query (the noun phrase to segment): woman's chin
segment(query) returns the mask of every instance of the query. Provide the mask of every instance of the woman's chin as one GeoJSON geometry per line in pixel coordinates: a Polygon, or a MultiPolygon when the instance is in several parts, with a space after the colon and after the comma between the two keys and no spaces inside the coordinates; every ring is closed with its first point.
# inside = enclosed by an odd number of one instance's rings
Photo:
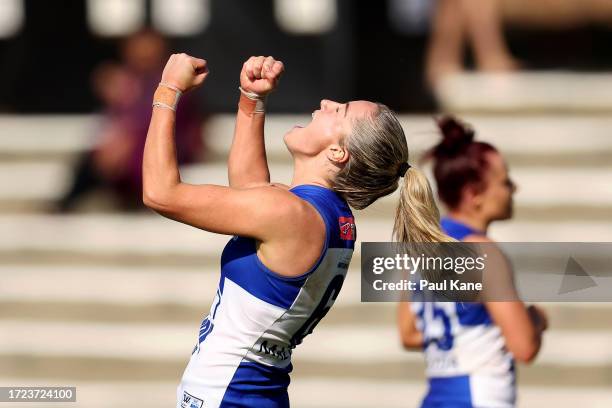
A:
{"type": "Polygon", "coordinates": [[[286,133],[290,134],[294,133],[299,132],[305,127],[300,125],[295,125],[286,133]]]}
{"type": "Polygon", "coordinates": [[[292,154],[293,154],[292,144],[290,138],[291,140],[291,134],[293,130],[294,129],[292,129],[283,136],[283,141],[288,151],[292,154]]]}
{"type": "Polygon", "coordinates": [[[295,139],[295,138],[299,137],[299,134],[303,128],[302,126],[297,125],[293,126],[290,130],[286,132],[283,138],[286,144],[290,144],[291,139],[295,139]]]}

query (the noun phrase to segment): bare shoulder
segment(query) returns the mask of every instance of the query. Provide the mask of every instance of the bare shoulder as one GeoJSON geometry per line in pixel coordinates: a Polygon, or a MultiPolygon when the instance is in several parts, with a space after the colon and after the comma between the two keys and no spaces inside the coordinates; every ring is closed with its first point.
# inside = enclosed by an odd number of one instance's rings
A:
{"type": "Polygon", "coordinates": [[[292,193],[289,186],[279,183],[269,183],[258,187],[253,187],[251,190],[260,192],[261,196],[266,198],[261,201],[261,205],[266,205],[278,216],[277,220],[281,221],[285,220],[290,221],[291,226],[300,223],[307,225],[312,225],[313,220],[317,220],[321,217],[316,209],[307,201],[292,193]]]}

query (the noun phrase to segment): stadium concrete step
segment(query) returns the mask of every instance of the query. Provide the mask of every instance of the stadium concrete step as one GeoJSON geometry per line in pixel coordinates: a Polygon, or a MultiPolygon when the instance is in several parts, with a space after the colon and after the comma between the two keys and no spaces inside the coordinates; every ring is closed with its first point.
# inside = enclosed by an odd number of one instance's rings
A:
{"type": "Polygon", "coordinates": [[[94,136],[99,117],[94,115],[0,115],[0,161],[27,159],[40,159],[44,158],[62,160],[88,149],[94,145],[95,140],[94,136]]]}
{"type": "MultiPolygon", "coordinates": [[[[155,362],[183,361],[191,352],[197,338],[200,321],[176,323],[171,321],[160,323],[133,322],[123,323],[111,323],[80,321],[7,320],[0,321],[4,333],[0,341],[0,354],[4,356],[32,354],[38,356],[61,356],[65,357],[127,360],[155,362]]],[[[317,364],[350,362],[356,364],[393,364],[401,362],[421,362],[422,354],[403,351],[394,324],[376,325],[372,331],[368,322],[345,324],[322,322],[308,339],[294,353],[292,361],[317,364]],[[345,346],[352,342],[359,353],[345,346]]],[[[545,334],[546,345],[537,358],[538,366],[546,365],[562,367],[605,367],[612,371],[612,353],[607,346],[612,340],[612,331],[608,329],[575,331],[552,328],[545,334]],[[568,348],[575,344],[582,344],[581,349],[571,352],[568,348]]]]}
{"type": "MultiPolygon", "coordinates": [[[[0,229],[3,233],[0,237],[0,262],[39,263],[55,259],[59,263],[65,256],[66,264],[70,264],[69,257],[76,263],[91,256],[96,263],[104,260],[108,262],[126,260],[132,257],[139,261],[150,257],[154,260],[167,256],[166,264],[180,263],[184,256],[188,264],[197,265],[196,259],[202,262],[218,262],[219,255],[230,237],[206,232],[154,215],[105,214],[101,215],[75,215],[65,216],[43,215],[0,215],[0,229]]],[[[522,222],[500,223],[490,232],[499,242],[609,242],[612,235],[612,222],[562,221],[538,222],[522,222]]],[[[358,220],[358,239],[355,254],[360,254],[360,242],[386,242],[391,240],[393,218],[388,218],[358,220]]]]}
{"type": "MultiPolygon", "coordinates": [[[[612,141],[609,137],[609,130],[612,126],[612,118],[606,115],[527,114],[505,115],[490,115],[466,114],[463,118],[475,127],[478,139],[492,143],[504,153],[511,164],[550,165],[586,165],[609,164],[612,151],[612,141]]],[[[95,115],[69,116],[30,116],[0,115],[0,162],[50,160],[67,161],[95,144],[95,131],[99,117],[95,115]]],[[[291,158],[283,142],[283,135],[296,124],[307,124],[312,118],[308,115],[270,114],[266,119],[266,144],[269,161],[290,163],[291,158]]],[[[413,162],[424,152],[439,141],[440,137],[434,123],[434,115],[399,115],[406,134],[413,162]]],[[[212,116],[205,126],[204,135],[209,151],[209,160],[226,161],[234,129],[235,116],[231,114],[219,114],[212,116]]]]}
{"type": "MultiPolygon", "coordinates": [[[[173,323],[118,323],[0,320],[4,335],[0,339],[0,377],[49,379],[62,378],[97,380],[107,379],[132,381],[171,380],[180,377],[197,339],[199,324],[173,323]]],[[[292,355],[296,378],[316,377],[325,375],[356,379],[422,380],[424,375],[424,365],[422,353],[402,350],[395,325],[373,326],[366,323],[345,325],[322,323],[315,331],[292,355]]],[[[612,353],[607,346],[612,340],[612,330],[580,331],[552,329],[545,336],[546,347],[541,350],[534,366],[520,366],[520,385],[551,386],[597,387],[607,385],[612,371],[612,353]],[[582,346],[574,352],[569,351],[577,344],[582,346]]]]}
{"type": "MultiPolygon", "coordinates": [[[[508,158],[512,175],[520,187],[516,199],[518,216],[527,219],[556,219],[560,217],[576,219],[609,219],[612,212],[612,186],[609,182],[612,171],[612,140],[609,136],[612,117],[586,115],[488,116],[469,115],[466,119],[476,125],[480,139],[494,143],[508,158]]],[[[0,136],[0,212],[37,212],[48,210],[53,202],[68,188],[75,156],[93,144],[92,135],[98,116],[86,116],[51,117],[35,116],[25,120],[20,116],[2,116],[0,136]]],[[[208,123],[206,132],[210,151],[208,164],[191,166],[184,168],[184,179],[198,183],[227,184],[227,171],[225,162],[231,141],[234,123],[234,115],[215,115],[208,123]]],[[[280,182],[289,182],[291,178],[290,158],[281,136],[296,123],[306,123],[311,119],[304,115],[271,115],[267,121],[267,146],[273,179],[280,182]]],[[[409,142],[413,162],[439,140],[432,117],[406,115],[401,117],[409,142]]],[[[373,214],[392,212],[396,200],[390,196],[373,214]]],[[[96,203],[93,208],[114,208],[96,203]]]]}
{"type": "Polygon", "coordinates": [[[463,113],[524,114],[568,113],[572,115],[589,113],[594,114],[609,114],[612,110],[612,95],[607,91],[612,85],[612,73],[595,73],[552,71],[537,72],[521,71],[513,73],[497,73],[465,72],[447,76],[436,85],[435,93],[438,100],[446,111],[463,113]]]}
{"type": "MultiPolygon", "coordinates": [[[[579,115],[481,115],[469,114],[462,118],[475,127],[478,140],[487,141],[499,148],[509,159],[510,163],[518,165],[525,164],[546,166],[552,164],[577,165],[584,164],[589,165],[605,163],[609,164],[612,151],[612,141],[609,136],[609,130],[612,126],[612,118],[607,116],[579,115]]],[[[400,115],[400,121],[405,132],[413,162],[440,140],[439,130],[435,127],[435,115],[400,115]]],[[[296,124],[305,125],[311,120],[310,116],[298,115],[273,115],[266,119],[266,147],[270,160],[276,162],[290,162],[291,158],[283,141],[283,135],[296,124]]],[[[220,160],[225,160],[229,151],[235,120],[234,115],[217,115],[208,123],[206,135],[212,154],[220,160]]]]}
{"type": "MultiPolygon", "coordinates": [[[[0,290],[0,318],[6,319],[79,321],[85,319],[102,323],[122,322],[127,323],[197,322],[206,314],[213,300],[220,276],[219,267],[143,267],[108,265],[73,265],[51,266],[46,264],[34,265],[4,264],[0,268],[2,283],[0,290]]],[[[376,326],[394,323],[395,303],[361,303],[361,279],[358,259],[352,264],[341,293],[334,308],[326,319],[328,323],[340,325],[366,323],[376,326]]],[[[612,304],[576,302],[572,303],[545,303],[555,328],[564,329],[596,330],[612,326],[612,304]]]]}
{"type": "MultiPolygon", "coordinates": [[[[578,219],[609,219],[612,212],[612,165],[603,167],[591,167],[569,168],[561,166],[554,167],[520,166],[511,170],[510,174],[519,186],[515,199],[519,219],[556,219],[560,217],[578,219]]],[[[0,211],[17,213],[31,213],[33,209],[49,209],[52,202],[58,199],[68,187],[71,169],[69,165],[54,161],[34,162],[0,163],[0,211]]],[[[182,171],[183,180],[191,183],[228,185],[226,165],[221,163],[186,166],[182,171]]],[[[366,211],[365,215],[393,216],[399,193],[397,191],[390,196],[382,198],[374,210],[366,211]]],[[[275,164],[270,166],[272,180],[283,183],[290,183],[292,176],[291,165],[275,164]]]]}

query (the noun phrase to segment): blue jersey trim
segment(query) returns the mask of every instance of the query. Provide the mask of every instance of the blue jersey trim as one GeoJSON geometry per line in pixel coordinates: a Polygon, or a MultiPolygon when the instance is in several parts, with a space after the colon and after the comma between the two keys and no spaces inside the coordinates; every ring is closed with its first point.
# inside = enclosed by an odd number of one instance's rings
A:
{"type": "Polygon", "coordinates": [[[290,364],[286,369],[275,368],[252,362],[243,362],[237,368],[228,386],[221,402],[220,407],[225,408],[250,408],[254,407],[263,408],[289,408],[289,399],[287,389],[290,382],[289,374],[293,368],[290,364]]]}
{"type": "Polygon", "coordinates": [[[429,389],[427,394],[422,403],[421,408],[473,408],[469,376],[465,375],[463,376],[441,377],[432,377],[428,379],[429,389]]]}
{"type": "Polygon", "coordinates": [[[465,224],[453,219],[449,217],[443,217],[440,222],[441,226],[445,233],[451,237],[460,241],[466,237],[470,235],[484,235],[482,231],[473,228],[465,224]]]}
{"type": "Polygon", "coordinates": [[[329,231],[329,235],[328,248],[347,248],[354,249],[354,243],[356,239],[352,240],[345,240],[341,239],[339,229],[340,228],[339,221],[339,216],[354,217],[346,201],[340,197],[337,193],[330,189],[324,187],[313,185],[300,185],[289,190],[294,194],[313,205],[317,210],[323,219],[329,231]]]}

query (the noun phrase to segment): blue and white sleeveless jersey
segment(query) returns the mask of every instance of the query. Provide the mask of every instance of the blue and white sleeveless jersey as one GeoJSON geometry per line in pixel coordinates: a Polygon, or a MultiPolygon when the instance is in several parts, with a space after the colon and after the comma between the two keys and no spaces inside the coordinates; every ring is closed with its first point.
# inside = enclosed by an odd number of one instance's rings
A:
{"type": "Polygon", "coordinates": [[[300,185],[289,191],[313,205],[325,221],[326,239],[323,251],[315,266],[305,275],[293,278],[280,276],[263,265],[256,255],[256,240],[243,237],[233,237],[226,246],[221,257],[221,276],[217,293],[209,313],[202,323],[198,340],[177,391],[178,408],[254,407],[277,408],[289,406],[287,390],[293,349],[310,333],[332,306],[343,284],[353,252],[356,232],[353,216],[346,202],[332,190],[312,185],[300,185]]]}
{"type": "MultiPolygon", "coordinates": [[[[423,297],[423,293],[418,293],[411,302],[412,310],[417,317],[417,328],[424,334],[424,348],[426,363],[426,372],[429,382],[429,390],[422,403],[422,408],[469,408],[474,407],[485,408],[506,408],[515,406],[516,396],[514,361],[511,353],[506,350],[504,338],[499,327],[494,324],[485,306],[479,303],[439,302],[432,301],[428,302],[423,297]]],[[[441,222],[442,227],[449,236],[462,241],[467,235],[482,233],[449,218],[444,218],[441,222]]]]}

